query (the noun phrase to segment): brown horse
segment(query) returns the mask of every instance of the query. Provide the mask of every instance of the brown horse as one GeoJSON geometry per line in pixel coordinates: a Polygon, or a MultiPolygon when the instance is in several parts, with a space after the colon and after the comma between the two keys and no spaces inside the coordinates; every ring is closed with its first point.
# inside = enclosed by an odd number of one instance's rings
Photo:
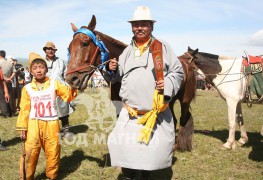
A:
{"type": "MultiPolygon", "coordinates": [[[[101,57],[104,55],[99,54],[100,48],[96,47],[96,42],[88,35],[82,32],[78,33],[79,29],[73,24],[71,24],[74,32],[74,36],[69,46],[70,58],[67,71],[66,80],[70,86],[83,90],[87,87],[87,82],[93,73],[102,63],[101,57]]],[[[189,62],[192,58],[192,56],[186,54],[179,57],[180,61],[182,62],[184,73],[184,77],[181,88],[177,95],[172,99],[169,105],[173,114],[176,129],[177,120],[174,114],[173,106],[176,100],[179,99],[181,106],[181,114],[180,123],[179,134],[176,147],[183,151],[192,149],[193,120],[189,110],[191,102],[195,96],[196,85],[196,81],[194,72],[193,68],[189,62]]],[[[109,59],[118,58],[127,45],[100,32],[95,30],[96,23],[96,19],[94,14],[88,26],[81,26],[82,31],[86,31],[87,29],[93,33],[97,40],[101,40],[105,45],[109,53],[109,59]]],[[[111,100],[121,100],[119,96],[120,84],[115,83],[111,87],[111,100]]]]}

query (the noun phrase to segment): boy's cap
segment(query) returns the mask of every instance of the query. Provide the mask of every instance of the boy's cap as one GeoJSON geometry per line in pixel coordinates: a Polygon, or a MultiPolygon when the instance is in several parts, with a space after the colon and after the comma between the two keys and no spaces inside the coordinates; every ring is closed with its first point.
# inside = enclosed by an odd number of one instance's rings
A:
{"type": "Polygon", "coordinates": [[[30,67],[32,62],[36,59],[40,59],[44,61],[42,62],[45,62],[46,64],[46,62],[40,55],[33,52],[32,51],[29,55],[28,67],[29,66],[30,67]]]}

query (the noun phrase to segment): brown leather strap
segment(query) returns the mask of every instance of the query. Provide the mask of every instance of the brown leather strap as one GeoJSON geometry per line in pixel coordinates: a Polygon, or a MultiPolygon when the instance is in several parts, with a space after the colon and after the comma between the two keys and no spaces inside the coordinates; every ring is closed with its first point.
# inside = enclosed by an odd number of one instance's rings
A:
{"type": "Polygon", "coordinates": [[[156,39],[154,39],[150,46],[150,51],[151,49],[153,59],[155,72],[157,80],[157,81],[162,80],[164,79],[163,70],[163,60],[162,47],[162,43],[156,39]]]}

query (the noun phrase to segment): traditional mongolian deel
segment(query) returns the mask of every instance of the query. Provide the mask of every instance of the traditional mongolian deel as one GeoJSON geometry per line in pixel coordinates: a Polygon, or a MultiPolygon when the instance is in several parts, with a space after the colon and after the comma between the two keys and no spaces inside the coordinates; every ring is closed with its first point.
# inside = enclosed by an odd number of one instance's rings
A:
{"type": "MultiPolygon", "coordinates": [[[[175,142],[175,135],[173,118],[169,108],[158,114],[156,123],[153,129],[153,133],[150,141],[147,145],[139,142],[137,140],[143,125],[137,124],[139,118],[143,116],[138,114],[138,117],[131,117],[125,107],[123,107],[120,113],[117,123],[108,139],[108,145],[110,153],[112,166],[119,166],[133,169],[152,170],[165,168],[171,166],[173,153],[173,146],[175,142]]],[[[141,112],[144,111],[152,111],[153,96],[155,88],[155,84],[156,78],[154,70],[154,65],[152,55],[148,48],[141,56],[135,59],[135,46],[133,43],[127,47],[119,59],[119,65],[117,74],[114,76],[104,77],[116,82],[121,80],[122,84],[120,93],[123,103],[141,112]]],[[[167,43],[162,42],[163,60],[163,69],[165,85],[164,90],[164,95],[167,100],[174,96],[179,90],[183,76],[181,64],[167,43]]]]}

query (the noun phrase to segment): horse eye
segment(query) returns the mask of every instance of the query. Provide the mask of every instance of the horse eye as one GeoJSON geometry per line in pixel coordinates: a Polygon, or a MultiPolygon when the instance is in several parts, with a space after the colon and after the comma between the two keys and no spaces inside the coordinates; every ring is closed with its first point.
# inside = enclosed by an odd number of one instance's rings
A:
{"type": "Polygon", "coordinates": [[[82,46],[85,47],[86,47],[90,44],[87,42],[83,42],[82,46]]]}

